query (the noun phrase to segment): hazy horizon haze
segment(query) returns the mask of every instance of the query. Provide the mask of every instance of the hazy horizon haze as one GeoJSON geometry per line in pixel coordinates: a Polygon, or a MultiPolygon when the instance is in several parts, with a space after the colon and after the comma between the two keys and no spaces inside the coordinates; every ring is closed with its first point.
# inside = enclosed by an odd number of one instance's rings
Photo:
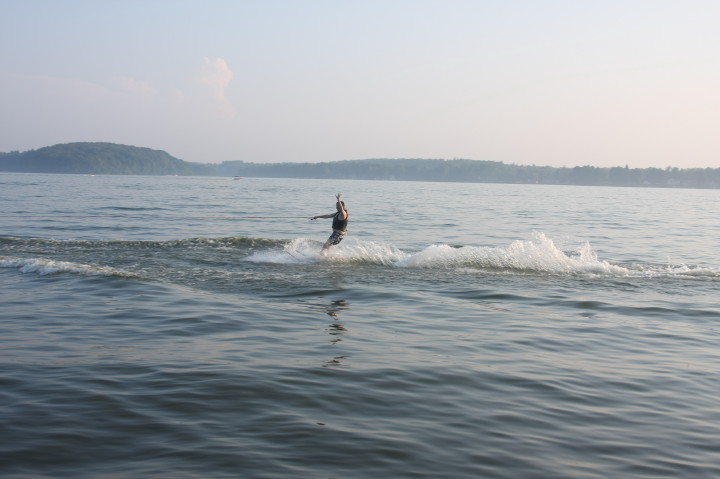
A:
{"type": "Polygon", "coordinates": [[[79,141],[118,143],[158,149],[189,162],[210,163],[238,160],[253,162],[318,162],[373,158],[461,158],[553,166],[720,167],[720,137],[714,130],[720,119],[719,3],[707,0],[575,2],[560,0],[498,2],[454,0],[328,1],[187,1],[69,2],[3,1],[0,38],[0,151],[26,150],[79,141]]]}

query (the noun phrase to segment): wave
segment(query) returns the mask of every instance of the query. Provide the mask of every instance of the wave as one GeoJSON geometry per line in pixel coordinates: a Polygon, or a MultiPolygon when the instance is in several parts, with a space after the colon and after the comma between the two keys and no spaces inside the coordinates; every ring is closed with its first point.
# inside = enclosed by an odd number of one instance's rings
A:
{"type": "Polygon", "coordinates": [[[41,238],[0,237],[0,246],[17,247],[47,246],[70,247],[121,247],[147,249],[164,249],[171,248],[204,247],[263,248],[269,248],[285,244],[287,240],[282,240],[248,237],[225,237],[213,238],[199,237],[170,240],[84,240],[66,239],[62,240],[41,238]]]}
{"type": "Polygon", "coordinates": [[[129,278],[139,278],[138,275],[110,267],[84,264],[64,261],[60,261],[43,258],[17,258],[0,256],[0,268],[11,268],[19,270],[22,273],[35,273],[42,276],[59,273],[71,273],[92,276],[111,276],[129,278]]]}
{"type": "Polygon", "coordinates": [[[282,264],[306,264],[316,262],[391,265],[396,264],[408,255],[396,247],[377,242],[354,239],[345,240],[341,245],[335,246],[325,255],[321,254],[323,242],[305,238],[299,238],[282,243],[275,248],[252,253],[246,260],[252,262],[262,262],[282,264]]]}
{"type": "Polygon", "coordinates": [[[599,274],[622,275],[628,272],[626,268],[600,260],[587,242],[572,252],[564,252],[557,247],[552,240],[539,233],[531,240],[514,242],[506,247],[477,247],[467,246],[458,248],[446,245],[433,245],[399,262],[399,266],[410,267],[471,267],[496,271],[534,272],[556,274],[599,274]]]}
{"type": "Polygon", "coordinates": [[[505,247],[476,247],[472,246],[456,247],[442,244],[430,246],[398,262],[398,266],[405,267],[434,268],[474,268],[490,272],[520,273],[568,276],[641,277],[679,276],[701,278],[720,278],[720,269],[684,265],[630,264],[614,263],[600,259],[587,241],[573,250],[565,251],[559,248],[553,240],[540,233],[533,233],[531,240],[518,240],[505,247]]]}
{"type": "Polygon", "coordinates": [[[379,242],[365,241],[351,238],[332,248],[326,256],[320,254],[322,242],[305,239],[292,240],[278,248],[257,252],[248,257],[247,261],[290,264],[322,262],[378,265],[402,268],[427,269],[457,269],[476,270],[493,273],[554,275],[565,276],[650,277],[666,276],[704,278],[720,278],[720,269],[679,264],[621,264],[599,259],[590,244],[586,242],[569,251],[564,251],[543,233],[537,232],[528,240],[518,240],[505,247],[453,246],[446,244],[433,244],[414,252],[403,251],[395,246],[379,242]]]}
{"type": "Polygon", "coordinates": [[[15,267],[24,272],[47,274],[63,271],[73,273],[133,276],[127,272],[83,264],[83,259],[76,263],[36,258],[52,256],[56,252],[67,253],[74,249],[79,254],[92,250],[97,252],[101,259],[92,258],[84,261],[102,264],[103,258],[131,256],[148,253],[162,257],[164,251],[179,251],[172,256],[179,257],[183,250],[192,251],[193,259],[227,261],[228,253],[234,261],[288,265],[327,264],[348,264],[413,269],[440,269],[478,271],[499,274],[530,274],[572,276],[647,277],[683,277],[701,279],[720,278],[720,268],[693,266],[682,264],[621,264],[600,259],[589,243],[582,244],[571,250],[563,250],[544,234],[539,231],[526,240],[517,240],[506,246],[454,246],[446,244],[433,244],[414,251],[402,249],[392,244],[351,237],[331,249],[327,255],[321,255],[322,242],[306,238],[287,240],[250,237],[190,238],[164,241],[142,240],[57,240],[51,239],[0,237],[0,246],[14,257],[0,257],[0,267],[15,267]],[[36,259],[19,259],[15,256],[30,256],[36,259]]]}

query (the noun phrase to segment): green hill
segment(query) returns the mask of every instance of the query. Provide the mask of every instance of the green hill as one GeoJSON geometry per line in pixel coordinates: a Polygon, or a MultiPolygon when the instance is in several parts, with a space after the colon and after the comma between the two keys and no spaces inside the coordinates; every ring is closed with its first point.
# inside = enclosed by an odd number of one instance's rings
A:
{"type": "Polygon", "coordinates": [[[98,143],[78,142],[51,146],[23,152],[0,153],[0,171],[48,173],[90,174],[155,175],[201,175],[210,173],[208,165],[190,163],[176,158],[163,151],[146,148],[108,143],[98,143]]]}

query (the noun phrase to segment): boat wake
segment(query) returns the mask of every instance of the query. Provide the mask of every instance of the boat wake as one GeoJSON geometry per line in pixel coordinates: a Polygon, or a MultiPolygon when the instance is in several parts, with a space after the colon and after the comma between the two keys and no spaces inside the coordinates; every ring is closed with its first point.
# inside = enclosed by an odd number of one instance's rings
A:
{"type": "Polygon", "coordinates": [[[325,255],[321,254],[322,242],[306,238],[287,240],[245,237],[211,238],[193,238],[165,241],[115,241],[28,239],[0,237],[0,268],[14,268],[22,272],[43,275],[58,273],[132,277],[147,277],[145,269],[152,263],[166,263],[184,258],[192,268],[201,269],[203,264],[219,268],[236,266],[242,262],[279,265],[346,264],[413,269],[455,270],[476,271],[497,274],[526,274],[574,276],[641,277],[682,277],[710,279],[720,278],[720,268],[672,264],[614,263],[599,258],[588,242],[569,250],[560,248],[552,239],[538,231],[528,239],[515,241],[505,246],[456,246],[445,244],[432,244],[417,250],[404,250],[392,244],[350,237],[331,249],[325,255]],[[133,273],[137,268],[140,274],[133,273]]]}
{"type": "Polygon", "coordinates": [[[705,278],[720,278],[720,269],[678,264],[631,264],[613,263],[599,258],[589,243],[584,243],[571,250],[564,250],[558,247],[553,240],[539,231],[533,234],[529,240],[517,240],[506,246],[494,247],[468,246],[453,246],[446,244],[432,244],[418,251],[404,251],[391,244],[349,238],[333,248],[325,255],[320,254],[322,243],[304,238],[289,241],[276,248],[253,253],[246,260],[250,262],[288,264],[307,264],[317,262],[363,264],[422,269],[472,269],[495,273],[559,275],[563,276],[582,275],[625,277],[682,276],[705,278]]]}
{"type": "Polygon", "coordinates": [[[66,261],[61,261],[44,258],[18,258],[14,257],[0,256],[0,268],[12,268],[16,269],[22,273],[34,273],[42,276],[59,273],[69,273],[90,276],[110,276],[130,278],[139,278],[138,275],[111,267],[85,264],[66,261]]]}

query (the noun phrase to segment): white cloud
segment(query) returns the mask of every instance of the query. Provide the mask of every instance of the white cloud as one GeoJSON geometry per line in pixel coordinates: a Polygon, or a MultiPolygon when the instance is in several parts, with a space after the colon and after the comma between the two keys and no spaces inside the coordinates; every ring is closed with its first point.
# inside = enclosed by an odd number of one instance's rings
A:
{"type": "Polygon", "coordinates": [[[225,97],[225,89],[233,78],[233,73],[229,68],[225,60],[220,58],[211,59],[207,57],[203,59],[203,65],[201,75],[201,81],[212,89],[214,97],[219,100],[223,100],[225,97]]]}
{"type": "Polygon", "coordinates": [[[224,59],[220,58],[215,58],[211,59],[207,57],[203,59],[203,63],[199,78],[201,83],[210,89],[211,94],[214,99],[223,103],[227,102],[225,91],[233,78],[233,74],[224,59]]]}
{"type": "Polygon", "coordinates": [[[232,126],[235,109],[224,93],[234,76],[224,59],[205,58],[174,85],[160,85],[129,76],[117,76],[106,82],[91,82],[80,79],[33,75],[13,74],[0,72],[0,129],[4,134],[0,147],[0,151],[25,150],[60,143],[75,141],[108,141],[164,149],[193,161],[201,161],[205,141],[217,144],[232,126]]]}

